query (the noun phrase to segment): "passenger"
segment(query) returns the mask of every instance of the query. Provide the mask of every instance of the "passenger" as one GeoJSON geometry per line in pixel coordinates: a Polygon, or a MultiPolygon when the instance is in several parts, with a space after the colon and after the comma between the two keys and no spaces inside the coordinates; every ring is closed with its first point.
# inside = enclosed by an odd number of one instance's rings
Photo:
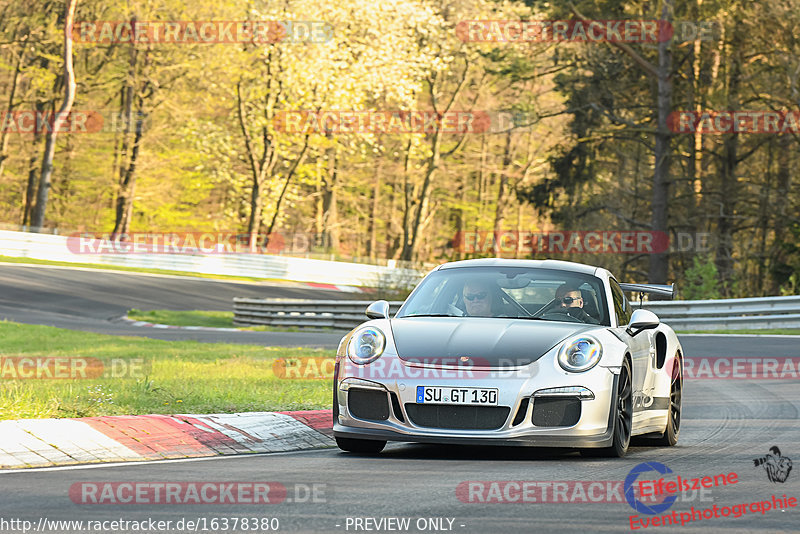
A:
{"type": "Polygon", "coordinates": [[[588,314],[583,308],[584,302],[580,289],[574,285],[569,283],[565,283],[558,288],[555,295],[555,299],[557,302],[557,307],[555,311],[561,312],[586,323],[599,324],[599,320],[588,314]]]}

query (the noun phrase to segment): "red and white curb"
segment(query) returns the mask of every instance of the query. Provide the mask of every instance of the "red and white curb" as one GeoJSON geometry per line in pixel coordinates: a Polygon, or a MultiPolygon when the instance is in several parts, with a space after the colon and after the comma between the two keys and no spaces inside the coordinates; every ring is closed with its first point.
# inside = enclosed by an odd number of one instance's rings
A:
{"type": "Polygon", "coordinates": [[[249,453],[281,452],[330,447],[334,445],[332,438],[332,418],[330,410],[238,413],[234,414],[110,416],[74,419],[0,420],[0,469],[43,467],[92,463],[203,457],[249,453]]]}

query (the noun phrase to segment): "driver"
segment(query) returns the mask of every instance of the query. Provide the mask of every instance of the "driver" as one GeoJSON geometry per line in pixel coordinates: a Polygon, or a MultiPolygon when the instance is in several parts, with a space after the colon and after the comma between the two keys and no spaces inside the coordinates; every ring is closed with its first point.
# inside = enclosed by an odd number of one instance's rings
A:
{"type": "Polygon", "coordinates": [[[555,295],[557,306],[556,310],[587,323],[599,324],[599,321],[587,313],[583,308],[583,298],[581,292],[576,285],[565,283],[558,288],[555,295]]]}
{"type": "Polygon", "coordinates": [[[490,286],[484,281],[469,281],[465,283],[462,291],[462,295],[466,310],[466,315],[470,316],[491,317],[493,316],[492,310],[493,306],[493,295],[490,286]]]}

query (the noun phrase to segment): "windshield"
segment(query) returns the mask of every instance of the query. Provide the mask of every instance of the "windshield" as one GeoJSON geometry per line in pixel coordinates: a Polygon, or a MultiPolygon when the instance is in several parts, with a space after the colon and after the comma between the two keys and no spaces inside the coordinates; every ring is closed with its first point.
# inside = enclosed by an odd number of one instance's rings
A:
{"type": "Polygon", "coordinates": [[[461,317],[499,317],[549,321],[580,322],[610,326],[603,282],[595,276],[561,270],[515,267],[465,267],[438,270],[430,274],[409,297],[397,314],[398,318],[442,316],[461,317]]]}

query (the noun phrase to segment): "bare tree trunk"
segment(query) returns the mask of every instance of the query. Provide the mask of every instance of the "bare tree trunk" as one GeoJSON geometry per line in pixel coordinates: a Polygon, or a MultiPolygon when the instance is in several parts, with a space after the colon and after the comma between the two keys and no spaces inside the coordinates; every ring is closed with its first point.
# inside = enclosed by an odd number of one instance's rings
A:
{"type": "Polygon", "coordinates": [[[263,187],[267,176],[271,175],[277,160],[277,153],[273,145],[271,135],[265,125],[261,131],[263,148],[260,158],[258,157],[253,139],[247,127],[246,114],[243,98],[241,92],[241,81],[236,85],[237,111],[239,124],[244,138],[248,161],[251,169],[251,180],[252,186],[250,204],[250,211],[248,223],[249,246],[250,252],[256,252],[258,241],[258,231],[261,225],[263,201],[263,187]]]}
{"type": "Polygon", "coordinates": [[[128,156],[128,152],[131,132],[130,128],[133,118],[134,95],[136,84],[136,72],[138,57],[138,50],[136,46],[131,46],[129,53],[128,71],[125,85],[122,91],[122,102],[125,127],[123,131],[118,160],[119,164],[118,174],[119,186],[116,197],[114,234],[123,234],[128,233],[132,211],[132,200],[134,192],[131,187],[136,185],[130,183],[132,176],[129,172],[131,161],[128,156]]]}
{"type": "MultiPolygon", "coordinates": [[[[410,239],[404,248],[402,259],[408,261],[413,261],[417,259],[417,249],[423,221],[428,220],[428,208],[430,201],[431,188],[433,177],[439,167],[441,156],[441,128],[437,126],[431,138],[430,145],[431,153],[419,195],[416,200],[417,205],[410,233],[410,239]]],[[[465,61],[465,67],[458,84],[444,108],[440,111],[437,105],[436,87],[435,78],[429,81],[429,89],[432,106],[434,111],[442,116],[450,110],[461,92],[468,78],[469,63],[465,61]]]]}
{"type": "MultiPolygon", "coordinates": [[[[326,240],[332,254],[339,250],[339,240],[340,234],[338,226],[338,205],[337,198],[338,176],[338,145],[334,145],[326,149],[327,167],[323,175],[323,180],[322,184],[323,188],[323,231],[326,236],[326,240]]],[[[327,133],[326,136],[330,139],[333,134],[327,133]]]]}
{"type": "Polygon", "coordinates": [[[498,192],[495,210],[494,222],[493,226],[494,238],[492,241],[494,255],[499,258],[501,254],[498,243],[500,235],[503,231],[502,227],[504,220],[507,201],[506,195],[513,156],[511,144],[512,138],[512,132],[510,129],[506,134],[505,144],[499,180],[498,192]]]}
{"type": "Polygon", "coordinates": [[[39,228],[44,224],[53,168],[53,161],[58,130],[69,114],[75,97],[76,86],[73,66],[72,47],[73,43],[71,32],[73,24],[77,0],[69,0],[66,10],[64,33],[64,46],[65,98],[57,115],[54,119],[53,128],[47,135],[37,198],[37,202],[32,219],[32,225],[39,228]]]}
{"type": "MultiPolygon", "coordinates": [[[[670,42],[666,40],[659,43],[658,48],[657,89],[657,127],[654,152],[655,162],[653,181],[651,206],[652,212],[651,227],[652,231],[667,233],[668,229],[668,207],[670,178],[669,173],[671,149],[670,144],[671,135],[667,125],[667,118],[671,111],[672,85],[670,77],[672,66],[672,60],[669,46],[670,42]]],[[[669,258],[668,251],[649,254],[648,278],[651,283],[666,284],[669,265],[669,258]]],[[[665,0],[663,6],[661,20],[670,23],[672,19],[673,9],[672,0],[665,0]]]]}
{"type": "Polygon", "coordinates": [[[784,262],[786,252],[783,245],[790,220],[787,211],[787,205],[792,176],[790,156],[791,152],[792,138],[787,135],[778,136],[779,148],[777,158],[776,194],[774,203],[771,207],[773,218],[774,237],[771,248],[770,266],[773,271],[773,275],[769,295],[779,295],[780,283],[775,278],[774,268],[784,262]]]}
{"type": "Polygon", "coordinates": [[[297,169],[305,157],[309,144],[309,135],[306,135],[303,147],[300,153],[287,172],[287,176],[280,194],[277,200],[273,216],[267,229],[267,244],[269,239],[269,236],[273,231],[280,212],[280,208],[290,183],[297,169]]]}
{"type": "MultiPolygon", "coordinates": [[[[116,210],[116,221],[113,234],[125,234],[129,233],[133,212],[133,203],[135,194],[136,180],[136,171],[138,156],[141,144],[143,126],[139,117],[136,122],[136,129],[129,163],[125,169],[121,182],[121,189],[118,196],[116,210]]],[[[141,108],[142,102],[140,98],[138,109],[138,116],[141,117],[141,108]]]]}
{"type": "MultiPolygon", "coordinates": [[[[738,162],[738,135],[735,133],[724,136],[720,174],[719,207],[717,223],[717,235],[718,239],[715,256],[715,262],[723,293],[726,297],[730,295],[733,276],[734,219],[737,207],[738,181],[736,174],[738,162]]],[[[739,31],[735,29],[731,42],[730,71],[727,90],[728,94],[727,103],[727,109],[739,109],[739,90],[741,83],[742,71],[742,58],[739,52],[739,47],[741,43],[739,31]]]]}
{"type": "Polygon", "coordinates": [[[441,150],[441,134],[438,128],[433,135],[431,143],[432,156],[429,159],[425,176],[422,185],[413,222],[410,231],[410,240],[404,251],[402,259],[406,261],[412,261],[416,259],[416,250],[418,243],[420,225],[424,216],[427,215],[427,210],[430,198],[430,189],[433,176],[439,166],[441,150]]]}
{"type": "Polygon", "coordinates": [[[412,146],[411,140],[409,138],[405,152],[403,176],[403,196],[404,202],[402,227],[402,248],[400,254],[400,259],[405,259],[408,250],[410,245],[412,211],[415,201],[412,197],[412,187],[410,183],[410,162],[412,146]]]}
{"type": "Polygon", "coordinates": [[[469,179],[469,174],[463,176],[458,185],[457,196],[459,200],[459,207],[456,211],[456,231],[453,244],[455,257],[459,259],[464,259],[465,255],[466,241],[466,237],[465,233],[467,227],[464,207],[466,203],[467,180],[469,179]]]}
{"type": "Polygon", "coordinates": [[[748,262],[755,262],[756,278],[755,283],[751,284],[747,289],[747,294],[753,296],[765,296],[764,291],[765,287],[764,280],[766,269],[768,268],[767,259],[767,238],[770,231],[770,219],[769,214],[771,202],[771,197],[773,166],[773,155],[774,145],[771,141],[767,147],[767,159],[765,177],[764,181],[760,187],[759,193],[757,226],[754,233],[758,238],[758,254],[754,257],[748,258],[748,262]]]}
{"type": "MultiPolygon", "coordinates": [[[[28,166],[28,175],[24,210],[23,212],[22,225],[28,225],[32,219],[35,197],[37,190],[37,178],[39,174],[38,160],[39,149],[42,135],[39,129],[35,128],[31,151],[28,166]]],[[[37,116],[41,116],[44,112],[46,108],[46,103],[37,99],[35,106],[37,116]]]]}
{"type": "MultiPolygon", "coordinates": [[[[9,116],[13,111],[15,106],[14,101],[18,84],[21,67],[25,53],[24,49],[20,51],[15,67],[10,89],[6,111],[9,116]]],[[[9,133],[5,127],[0,132],[0,178],[2,176],[6,160],[8,158],[7,151],[9,137],[9,133]]]]}
{"type": "MultiPolygon", "coordinates": [[[[655,166],[653,179],[651,207],[651,230],[655,231],[666,232],[668,228],[667,224],[670,177],[669,173],[670,157],[671,153],[670,142],[671,135],[667,127],[667,119],[671,109],[672,83],[670,78],[672,63],[669,39],[658,43],[658,67],[654,66],[625,43],[609,41],[608,44],[621,50],[634,60],[637,65],[657,80],[657,127],[654,151],[655,166]]],[[[666,283],[669,257],[667,252],[649,254],[648,278],[651,283],[666,283]]],[[[672,23],[673,11],[673,0],[664,0],[661,17],[661,21],[667,24],[672,23]]],[[[588,21],[573,5],[572,12],[581,20],[588,21]]]]}
{"type": "Polygon", "coordinates": [[[383,163],[383,158],[379,158],[378,162],[373,186],[371,211],[369,219],[369,223],[368,233],[369,237],[367,254],[369,258],[373,260],[377,258],[377,236],[379,197],[382,177],[383,163]]]}

